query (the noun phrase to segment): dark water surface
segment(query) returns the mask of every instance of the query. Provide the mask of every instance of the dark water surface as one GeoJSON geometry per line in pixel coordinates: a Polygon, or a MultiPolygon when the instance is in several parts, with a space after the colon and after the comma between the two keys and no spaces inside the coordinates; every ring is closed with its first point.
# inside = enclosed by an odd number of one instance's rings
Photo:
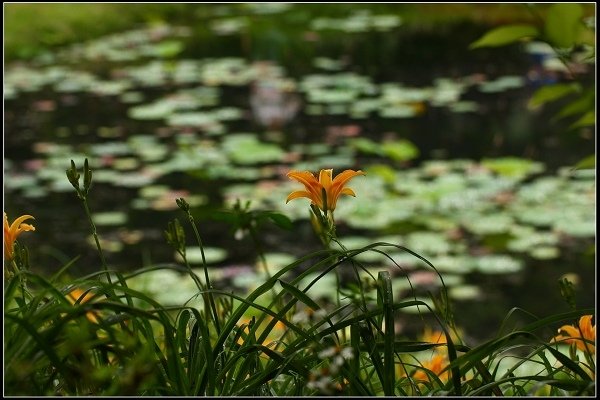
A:
{"type": "MultiPolygon", "coordinates": [[[[344,32],[292,27],[287,31],[268,30],[268,25],[222,36],[200,37],[207,34],[199,27],[177,40],[184,46],[170,57],[135,57],[128,62],[58,56],[55,60],[26,66],[35,70],[46,70],[53,65],[67,65],[74,70],[87,71],[104,81],[121,80],[127,67],[149,65],[154,59],[164,63],[164,72],[177,67],[179,60],[201,61],[235,56],[254,66],[260,61],[283,68],[283,76],[267,79],[259,74],[242,85],[224,81],[215,84],[197,76],[186,83],[167,79],[152,86],[153,74],[117,94],[101,95],[87,89],[56,90],[61,81],[21,90],[14,96],[5,97],[5,169],[4,204],[11,220],[22,214],[34,214],[36,230],[19,238],[30,248],[32,269],[47,275],[57,270],[74,256],[80,256],[70,273],[77,276],[97,271],[101,265],[92,243],[85,242],[90,230],[85,214],[63,172],[63,186],[59,174],[69,167],[70,159],[89,158],[96,175],[90,198],[92,212],[123,212],[126,222],[98,226],[99,235],[119,247],[106,246],[110,266],[125,271],[173,260],[173,253],[162,236],[169,220],[183,217],[173,202],[178,197],[200,196],[194,211],[205,245],[226,250],[226,256],[213,264],[215,269],[254,264],[257,251],[249,238],[235,240],[229,225],[215,219],[215,212],[233,201],[224,189],[242,183],[279,185],[287,180],[284,172],[301,161],[321,162],[319,168],[364,168],[373,164],[385,165],[398,172],[426,166],[430,160],[483,160],[510,156],[537,161],[546,168],[520,181],[525,184],[543,176],[554,176],[562,167],[572,165],[589,153],[590,139],[577,133],[565,133],[565,124],[549,122],[554,107],[531,111],[526,105],[534,90],[544,83],[562,79],[561,73],[547,69],[521,45],[489,50],[469,51],[467,46],[487,28],[463,22],[434,30],[409,30],[399,26],[384,31],[344,32]],[[329,103],[314,101],[313,92],[299,90],[298,83],[312,73],[333,77],[346,72],[368,78],[380,93],[386,83],[414,89],[429,87],[447,79],[450,93],[458,85],[467,86],[456,99],[439,105],[432,98],[396,100],[415,114],[384,118],[381,110],[369,112],[357,119],[347,113],[356,99],[377,97],[364,92],[353,100],[329,103]],[[262,142],[276,144],[285,155],[277,161],[226,161],[224,167],[255,173],[257,177],[223,176],[209,168],[183,167],[154,178],[145,166],[177,158],[188,147],[195,149],[219,145],[229,133],[251,133],[262,142]],[[241,110],[239,118],[221,121],[225,132],[212,131],[201,124],[167,124],[164,118],[132,119],[131,108],[170,96],[183,89],[218,87],[218,99],[212,104],[196,108],[210,111],[225,107],[241,110]],[[407,140],[418,148],[419,155],[393,159],[351,147],[351,139],[362,137],[380,144],[392,140],[407,140]],[[321,151],[338,156],[338,165],[324,165],[322,157],[298,152],[297,145],[328,145],[321,151]],[[164,154],[145,160],[127,150],[93,146],[127,142],[135,151],[145,146],[164,154]],[[170,187],[159,202],[155,196],[151,205],[138,201],[143,187],[170,187]],[[272,105],[282,116],[266,122],[258,113],[272,105]],[[286,78],[297,84],[294,90],[273,89],[273,84],[286,78]],[[121,178],[102,179],[100,171],[122,171],[121,178]],[[132,103],[123,101],[123,92],[134,92],[142,99],[132,103]],[[503,81],[506,87],[481,89],[484,82],[503,81]],[[339,65],[316,64],[317,57],[338,61],[339,65]],[[140,137],[155,137],[154,142],[131,141],[140,137]],[[346,109],[336,110],[331,104],[342,104],[346,109]],[[148,175],[146,184],[134,181],[148,175]],[[135,182],[123,185],[123,176],[135,182]],[[70,146],[65,152],[55,145],[70,146]],[[33,177],[33,184],[22,183],[33,177]]],[[[455,301],[456,320],[473,336],[482,337],[496,332],[504,315],[513,307],[521,307],[539,316],[568,309],[559,293],[557,279],[570,272],[580,276],[579,306],[593,306],[595,298],[594,236],[560,237],[560,256],[543,259],[521,254],[525,267],[517,273],[497,274],[469,272],[464,277],[467,284],[481,288],[483,296],[455,301]]],[[[262,231],[263,247],[269,252],[281,252],[299,256],[320,248],[307,219],[300,219],[291,232],[267,223],[262,231]]],[[[340,219],[339,236],[380,237],[387,234],[405,237],[412,232],[427,230],[414,221],[369,230],[340,219]]],[[[478,237],[471,232],[466,255],[508,253],[503,245],[509,236],[501,234],[478,237]]],[[[285,214],[284,196],[267,200],[264,206],[280,203],[279,211],[285,214]]],[[[336,94],[352,89],[353,82],[338,85],[336,94]]],[[[157,40],[149,37],[150,44],[167,40],[169,35],[157,40]]],[[[187,241],[193,245],[191,230],[187,241]]],[[[420,291],[426,295],[427,284],[420,291]]]]}

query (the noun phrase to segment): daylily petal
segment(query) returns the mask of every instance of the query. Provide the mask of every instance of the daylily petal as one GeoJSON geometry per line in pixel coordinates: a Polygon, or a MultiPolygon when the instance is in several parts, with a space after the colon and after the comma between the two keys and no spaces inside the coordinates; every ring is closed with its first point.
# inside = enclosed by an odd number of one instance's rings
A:
{"type": "Polygon", "coordinates": [[[315,177],[313,174],[307,171],[290,171],[287,175],[290,179],[294,179],[299,182],[305,186],[306,190],[313,194],[315,197],[320,198],[321,196],[321,185],[319,181],[315,177]]]}
{"type": "Polygon", "coordinates": [[[564,325],[558,329],[559,335],[553,338],[551,342],[558,342],[562,341],[569,344],[575,344],[577,348],[583,351],[595,351],[595,343],[596,337],[595,333],[596,327],[592,325],[591,321],[593,316],[589,315],[581,317],[577,326],[571,325],[564,325]]]}
{"type": "Polygon", "coordinates": [[[35,231],[35,227],[29,224],[22,223],[24,221],[30,219],[36,219],[30,215],[23,215],[17,218],[13,223],[9,225],[8,218],[6,213],[4,213],[4,255],[6,260],[11,260],[13,257],[14,247],[14,243],[19,235],[23,232],[28,231],[35,231]]]}
{"type": "Polygon", "coordinates": [[[24,220],[30,219],[34,219],[34,217],[30,215],[24,215],[19,217],[11,224],[10,229],[11,233],[18,232],[20,232],[20,228],[24,225],[22,230],[35,230],[35,228],[29,224],[22,224],[24,220]],[[25,227],[27,227],[30,229],[25,229],[25,227]]]}
{"type": "Polygon", "coordinates": [[[348,188],[344,188],[343,190],[342,188],[341,194],[352,195],[350,196],[356,197],[356,195],[354,191],[352,189],[348,188]]]}
{"type": "Polygon", "coordinates": [[[323,188],[325,188],[327,192],[328,191],[332,184],[332,180],[333,170],[331,169],[324,169],[320,171],[319,180],[319,181],[323,188]]]}
{"type": "Polygon", "coordinates": [[[294,191],[296,192],[292,192],[288,197],[287,196],[286,203],[290,201],[291,200],[299,198],[304,197],[308,198],[314,201],[313,196],[310,192],[306,191],[294,191]]]}

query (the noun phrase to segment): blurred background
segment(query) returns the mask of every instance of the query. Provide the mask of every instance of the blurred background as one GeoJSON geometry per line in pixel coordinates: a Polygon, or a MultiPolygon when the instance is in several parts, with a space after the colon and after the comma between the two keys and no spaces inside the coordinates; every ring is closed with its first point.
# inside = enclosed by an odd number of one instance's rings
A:
{"type": "MultiPolygon", "coordinates": [[[[346,247],[358,247],[380,240],[405,246],[428,258],[442,273],[456,307],[456,321],[472,337],[483,338],[497,331],[508,310],[518,306],[538,316],[569,309],[559,294],[558,278],[566,276],[577,284],[578,306],[595,305],[595,169],[572,169],[595,149],[595,124],[574,124],[574,118],[555,118],[569,103],[567,98],[543,105],[531,99],[541,87],[573,81],[595,88],[595,65],[591,62],[568,62],[546,43],[530,40],[497,47],[469,48],[490,29],[508,24],[535,24],[547,15],[550,4],[105,4],[12,4],[4,4],[4,209],[11,221],[23,213],[35,216],[36,231],[19,237],[30,248],[31,268],[48,276],[79,255],[69,272],[78,277],[101,269],[84,211],[64,173],[72,158],[79,168],[87,157],[95,174],[89,202],[110,267],[124,271],[175,261],[174,252],[165,242],[163,232],[174,217],[183,218],[174,201],[182,196],[193,206],[211,269],[223,287],[243,292],[263,276],[255,243],[226,211],[239,201],[251,210],[272,210],[290,217],[295,227],[289,231],[267,220],[258,226],[268,266],[273,271],[321,247],[310,226],[308,201],[284,202],[288,194],[299,187],[284,176],[289,170],[360,169],[368,174],[350,182],[358,197],[341,199],[336,210],[338,233],[346,247]]],[[[441,285],[436,275],[412,256],[390,247],[390,254],[401,268],[379,253],[366,253],[358,258],[373,272],[389,268],[395,276],[396,299],[410,296],[407,275],[424,300],[441,285]]],[[[176,273],[159,276],[158,291],[169,301],[194,289],[176,273]]],[[[584,3],[582,20],[593,34],[595,5],[584,3]]],[[[310,290],[314,297],[328,297],[328,281],[310,290]]],[[[189,233],[190,257],[200,267],[199,253],[189,233]]],[[[418,316],[406,315],[405,325],[418,316]]]]}

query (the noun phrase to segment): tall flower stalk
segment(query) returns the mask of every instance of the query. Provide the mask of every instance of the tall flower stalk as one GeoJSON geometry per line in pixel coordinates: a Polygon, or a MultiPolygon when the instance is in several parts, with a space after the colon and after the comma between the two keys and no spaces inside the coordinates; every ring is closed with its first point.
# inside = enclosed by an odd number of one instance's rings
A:
{"type": "Polygon", "coordinates": [[[92,179],[92,171],[89,167],[88,160],[87,157],[84,162],[84,166],[83,170],[84,176],[83,183],[83,187],[80,187],[79,181],[80,175],[73,160],[71,160],[71,168],[65,171],[69,181],[75,189],[77,196],[82,202],[86,214],[92,230],[92,234],[94,238],[100,257],[103,269],[107,276],[108,282],[112,284],[106,260],[104,256],[95,225],[92,218],[87,199],[87,196],[91,187],[92,179]]]}
{"type": "MultiPolygon", "coordinates": [[[[344,194],[355,197],[356,195],[352,189],[346,186],[349,181],[353,178],[360,175],[365,175],[364,171],[345,170],[333,178],[333,169],[322,169],[319,174],[319,179],[309,171],[290,171],[287,175],[289,178],[295,180],[304,185],[304,190],[298,190],[291,193],[286,199],[286,203],[292,200],[302,198],[307,198],[311,200],[311,222],[318,237],[326,248],[330,248],[331,240],[339,245],[344,252],[348,251],[337,238],[335,227],[334,211],[336,207],[339,197],[344,194]]],[[[338,289],[340,288],[340,277],[337,270],[335,276],[338,289]]],[[[336,290],[338,307],[341,303],[340,296],[340,291],[336,290]]],[[[357,273],[358,280],[360,280],[357,273]]]]}
{"type": "Polygon", "coordinates": [[[209,277],[207,265],[205,257],[203,244],[199,233],[197,228],[193,217],[191,213],[189,204],[182,198],[178,198],[180,199],[176,199],[176,203],[181,210],[185,212],[192,227],[194,231],[196,239],[200,248],[206,284],[208,289],[207,294],[208,299],[212,313],[213,320],[218,334],[221,330],[217,311],[216,306],[214,301],[214,297],[211,291],[213,287],[209,277]]]}

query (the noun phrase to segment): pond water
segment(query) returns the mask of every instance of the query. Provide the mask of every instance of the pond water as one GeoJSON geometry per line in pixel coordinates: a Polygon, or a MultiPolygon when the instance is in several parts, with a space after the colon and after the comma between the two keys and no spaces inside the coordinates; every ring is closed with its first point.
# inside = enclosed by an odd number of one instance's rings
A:
{"type": "MultiPolygon", "coordinates": [[[[405,30],[400,17],[361,10],[342,20],[316,19],[281,30],[271,29],[265,16],[220,15],[201,27],[165,25],[128,31],[69,47],[30,62],[5,66],[4,202],[10,220],[21,214],[35,215],[36,233],[21,236],[30,249],[32,269],[49,275],[77,255],[81,256],[69,272],[78,276],[101,269],[86,217],[65,174],[72,158],[80,167],[87,156],[95,174],[89,203],[111,267],[125,271],[176,259],[162,235],[170,219],[183,217],[174,200],[182,196],[193,206],[213,274],[235,290],[247,290],[262,276],[254,243],[223,221],[218,211],[249,199],[252,210],[275,210],[295,221],[291,232],[268,222],[259,227],[269,269],[275,269],[319,248],[308,218],[308,203],[297,199],[285,205],[285,197],[298,187],[284,176],[289,169],[363,169],[368,175],[351,181],[357,198],[343,198],[336,210],[339,236],[347,248],[358,247],[380,240],[406,246],[426,257],[441,271],[455,305],[456,321],[473,338],[494,334],[510,308],[519,307],[540,316],[567,309],[556,281],[565,274],[578,281],[580,307],[593,306],[595,297],[595,175],[593,170],[573,171],[568,167],[589,154],[590,132],[565,134],[565,125],[549,122],[552,109],[530,109],[527,101],[538,86],[562,79],[562,72],[551,52],[536,43],[489,50],[469,51],[467,46],[487,28],[463,23],[435,31],[405,30]]],[[[420,297],[440,286],[437,278],[413,257],[390,249],[390,254],[403,269],[394,268],[380,253],[365,253],[358,258],[374,271],[393,268],[398,299],[408,296],[405,274],[410,277],[420,297]]],[[[165,272],[145,287],[170,302],[193,291],[183,277],[165,272]]],[[[313,297],[327,296],[327,281],[311,293],[313,297]]],[[[294,8],[272,11],[283,18],[291,18],[294,8]]],[[[192,259],[197,251],[190,230],[188,240],[192,259]]],[[[407,326],[415,315],[406,315],[402,322],[407,326]]]]}

